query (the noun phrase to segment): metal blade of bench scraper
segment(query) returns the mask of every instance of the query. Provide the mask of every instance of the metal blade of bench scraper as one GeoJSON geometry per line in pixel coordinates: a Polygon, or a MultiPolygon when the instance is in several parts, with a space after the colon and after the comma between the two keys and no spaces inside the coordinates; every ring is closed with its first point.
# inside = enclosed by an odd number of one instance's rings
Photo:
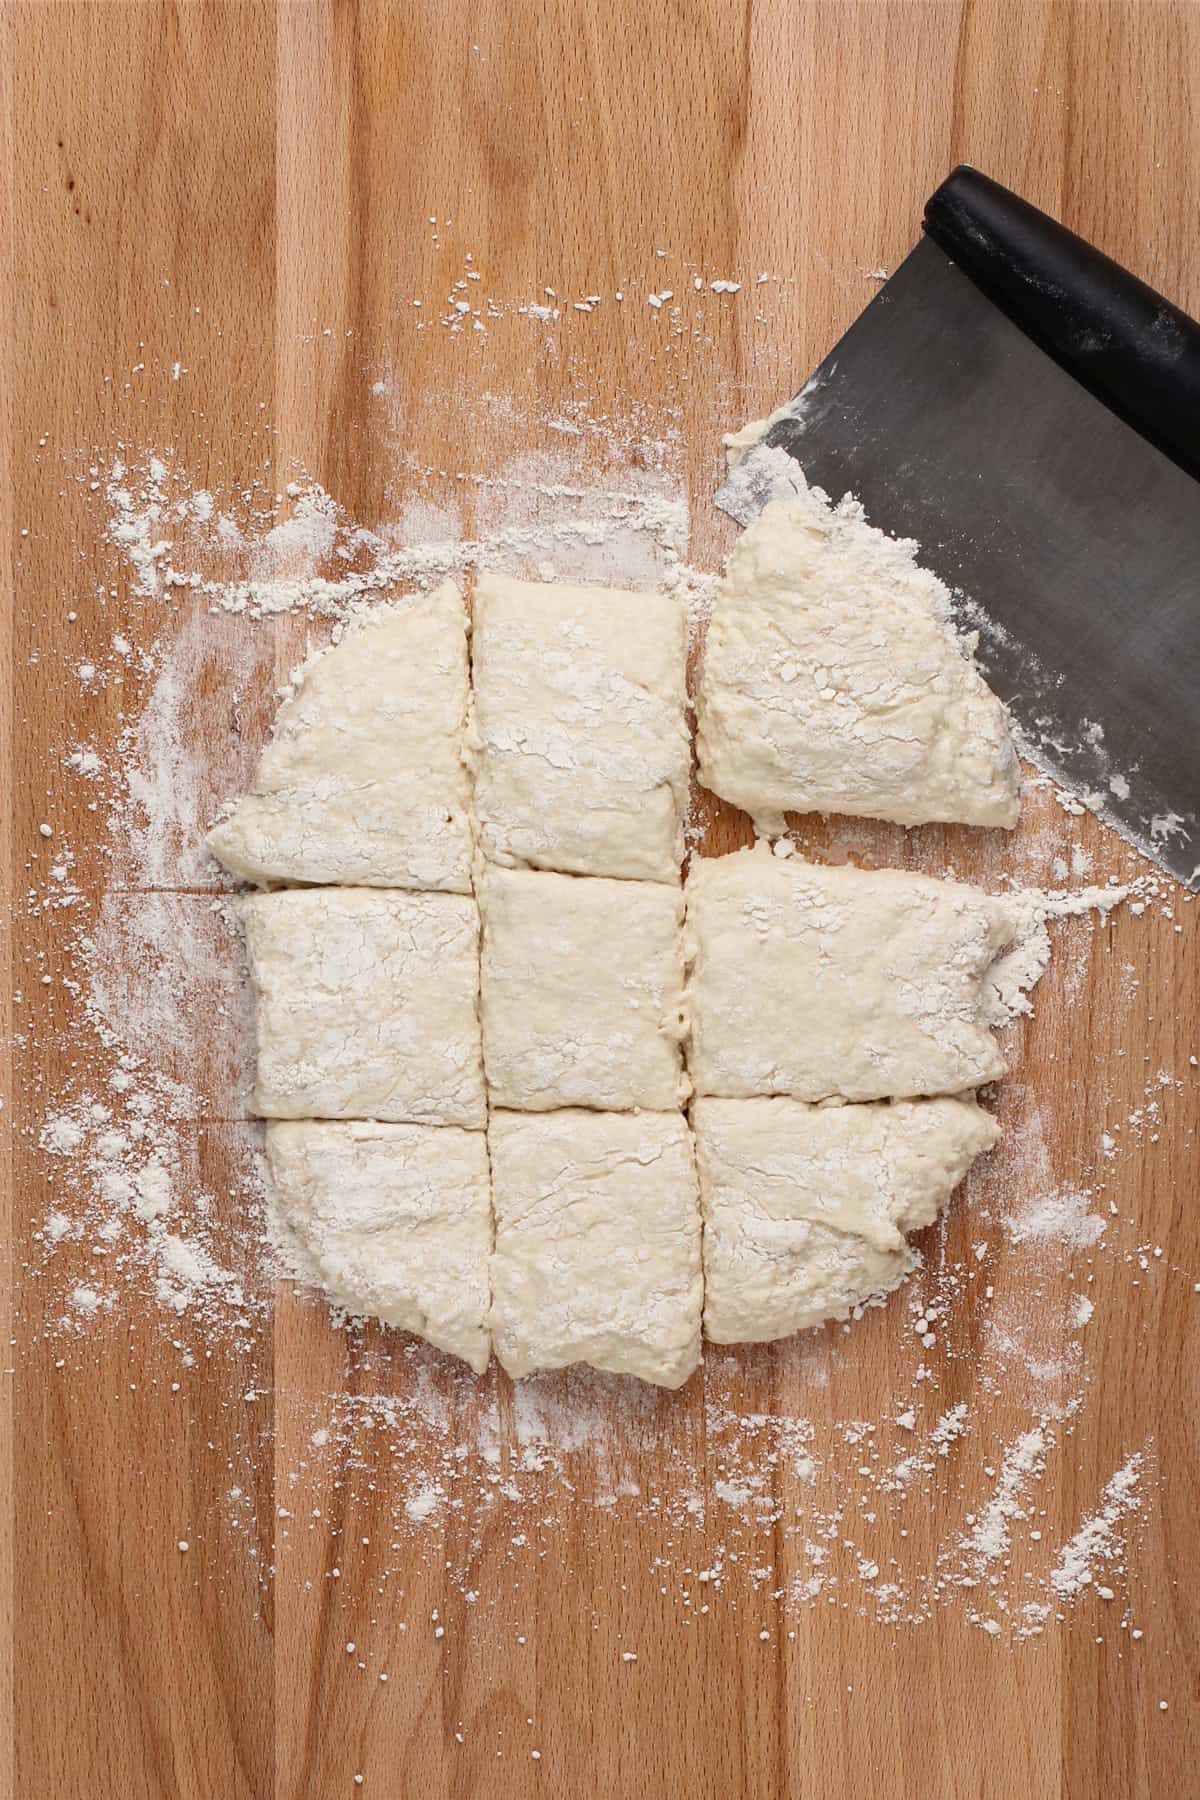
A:
{"type": "Polygon", "coordinates": [[[979,666],[1013,713],[1024,748],[1141,849],[1189,886],[1200,886],[1200,486],[1065,373],[984,297],[935,244],[923,239],[790,405],[726,480],[716,499],[744,524],[787,484],[788,457],[834,499],[849,491],[862,501],[869,523],[920,544],[919,558],[961,596],[960,623],[979,633],[979,666]]]}

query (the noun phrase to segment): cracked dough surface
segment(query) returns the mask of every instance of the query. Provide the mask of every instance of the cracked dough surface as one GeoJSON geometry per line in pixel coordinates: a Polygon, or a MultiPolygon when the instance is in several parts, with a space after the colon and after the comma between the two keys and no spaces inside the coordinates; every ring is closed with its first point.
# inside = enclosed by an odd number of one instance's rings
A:
{"type": "Polygon", "coordinates": [[[1002,1075],[1006,1065],[986,1025],[987,978],[996,956],[1016,935],[1016,924],[1001,901],[972,887],[900,871],[821,867],[775,856],[761,844],[754,849],[692,864],[687,884],[688,1009],[691,1033],[690,1071],[696,1093],[733,1097],[784,1095],[811,1102],[834,1096],[856,1101],[961,1092],[1002,1075]]]}
{"type": "Polygon", "coordinates": [[[601,1370],[633,1375],[669,1388],[680,1387],[699,1362],[701,1342],[701,1232],[691,1135],[681,1113],[606,1114],[572,1109],[535,1115],[496,1112],[489,1125],[497,1238],[491,1268],[493,1338],[498,1358],[513,1377],[584,1361],[601,1370]]]}
{"type": "Polygon", "coordinates": [[[231,872],[254,883],[287,882],[470,892],[471,843],[468,775],[463,760],[468,691],[466,613],[459,591],[450,582],[382,610],[358,631],[309,661],[297,678],[297,691],[278,710],[272,738],[262,752],[251,790],[206,837],[210,849],[231,872]]]}
{"type": "Polygon", "coordinates": [[[267,1125],[266,1148],[280,1211],[312,1258],[318,1277],[333,1299],[352,1314],[373,1316],[390,1325],[419,1334],[437,1347],[462,1358],[478,1373],[485,1371],[490,1357],[488,1263],[492,1239],[488,1157],[484,1132],[456,1128],[370,1122],[331,1123],[276,1121],[267,1125]]]}
{"type": "Polygon", "coordinates": [[[704,1222],[705,1336],[721,1343],[772,1340],[831,1318],[844,1319],[855,1306],[896,1286],[914,1264],[904,1234],[931,1225],[976,1157],[1000,1137],[995,1121],[970,1099],[950,1098],[817,1108],[786,1098],[696,1100],[692,1111],[704,1222]]]}
{"type": "Polygon", "coordinates": [[[952,624],[935,610],[938,582],[915,564],[909,548],[867,526],[854,506],[833,509],[808,489],[797,498],[773,501],[738,540],[716,594],[697,698],[699,779],[713,792],[747,810],[763,832],[778,832],[785,812],[827,811],[914,824],[935,820],[1012,827],[1019,812],[1019,768],[1003,707],[966,655],[952,624]]]}
{"type": "Polygon", "coordinates": [[[586,874],[670,882],[677,878],[683,852],[683,817],[690,777],[690,746],[685,714],[686,620],[676,596],[528,582],[482,573],[476,589],[473,649],[473,752],[480,847],[491,861],[586,874]]]}
{"type": "Polygon", "coordinates": [[[288,890],[240,900],[257,998],[258,1073],[254,1111],[267,1118],[355,1118],[482,1127],[485,1118],[478,1015],[478,911],[474,900],[455,895],[333,888],[288,890]]]}
{"type": "Polygon", "coordinates": [[[484,1058],[491,1101],[497,1107],[538,1111],[578,1105],[616,1111],[637,1107],[663,1111],[678,1106],[690,1091],[682,1069],[683,947],[683,893],[678,886],[486,867],[481,868],[479,889],[483,923],[481,983],[484,1058]]]}

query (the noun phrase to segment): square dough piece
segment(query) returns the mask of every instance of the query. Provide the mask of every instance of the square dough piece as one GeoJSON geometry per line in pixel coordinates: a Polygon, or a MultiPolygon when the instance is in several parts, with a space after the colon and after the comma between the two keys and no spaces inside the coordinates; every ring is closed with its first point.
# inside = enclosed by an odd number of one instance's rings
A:
{"type": "Polygon", "coordinates": [[[274,1121],[267,1126],[266,1149],[281,1214],[311,1258],[316,1276],[334,1301],[353,1315],[364,1315],[417,1334],[483,1373],[490,1358],[488,1264],[492,1243],[488,1155],[484,1132],[454,1128],[372,1122],[322,1123],[307,1121],[274,1121]]]}
{"type": "Polygon", "coordinates": [[[258,1076],[253,1107],[260,1116],[283,1118],[358,1118],[482,1127],[486,1117],[478,1017],[478,912],[474,900],[447,894],[389,893],[366,889],[300,889],[243,898],[240,902],[257,996],[258,1076]]]}
{"type": "Polygon", "coordinates": [[[699,1362],[702,1291],[700,1222],[691,1135],[682,1114],[611,1114],[568,1110],[535,1115],[494,1112],[489,1130],[497,1240],[491,1266],[493,1340],[497,1356],[510,1375],[519,1376],[580,1362],[672,1388],[680,1387],[699,1362]]]}
{"type": "Polygon", "coordinates": [[[746,809],[766,834],[781,830],[783,812],[824,811],[892,820],[908,826],[935,820],[1012,827],[1019,813],[1019,768],[1004,707],[985,683],[945,611],[946,591],[938,579],[915,564],[913,546],[869,527],[854,502],[831,509],[821,491],[803,488],[798,498],[773,501],[739,539],[717,591],[697,697],[699,779],[715,793],[746,809]]]}
{"type": "Polygon", "coordinates": [[[831,1318],[843,1320],[854,1307],[895,1287],[915,1263],[904,1234],[932,1224],[977,1155],[993,1146],[1000,1133],[993,1119],[971,1101],[950,1098],[865,1105],[812,1107],[786,1098],[738,1100],[704,1099],[694,1102],[693,1118],[704,1224],[705,1335],[714,1342],[769,1341],[831,1318]]]}
{"type": "Polygon", "coordinates": [[[484,867],[480,873],[483,943],[481,982],[484,1058],[491,1101],[494,1106],[533,1111],[579,1105],[610,1111],[629,1109],[666,1110],[677,1107],[690,1091],[682,1068],[683,1002],[683,893],[677,886],[484,867]]]}
{"type": "Polygon", "coordinates": [[[485,573],[477,582],[473,646],[475,803],[481,849],[491,861],[593,875],[673,881],[680,868],[691,759],[686,717],[686,620],[677,596],[524,582],[485,573]]]}
{"type": "Polygon", "coordinates": [[[809,1102],[837,1096],[858,1100],[961,1092],[1004,1074],[1005,1063],[987,1027],[989,970],[997,956],[1016,934],[1016,924],[1001,901],[969,886],[902,872],[820,867],[774,856],[764,844],[755,849],[693,863],[687,885],[688,1006],[691,1035],[689,1066],[696,1093],[738,1097],[784,1094],[809,1102]]]}
{"type": "Polygon", "coordinates": [[[208,835],[208,847],[231,872],[252,882],[396,887],[469,893],[472,852],[468,773],[463,760],[468,693],[466,609],[459,591],[450,582],[375,613],[359,631],[311,659],[298,674],[296,692],[281,705],[250,790],[208,835]]]}

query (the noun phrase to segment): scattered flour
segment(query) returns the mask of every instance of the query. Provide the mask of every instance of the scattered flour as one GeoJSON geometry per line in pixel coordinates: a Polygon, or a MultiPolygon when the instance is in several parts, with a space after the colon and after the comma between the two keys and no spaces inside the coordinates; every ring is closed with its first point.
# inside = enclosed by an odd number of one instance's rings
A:
{"type": "Polygon", "coordinates": [[[438,1510],[442,1499],[441,1491],[436,1485],[430,1484],[418,1489],[407,1498],[404,1504],[405,1515],[409,1521],[415,1524],[423,1524],[430,1520],[438,1510]]]}
{"type": "Polygon", "coordinates": [[[1108,1220],[1088,1210],[1091,1192],[1063,1190],[1059,1192],[1032,1198],[1015,1210],[1003,1215],[1003,1221],[1012,1243],[1056,1243],[1072,1249],[1087,1249],[1098,1243],[1105,1233],[1108,1220]]]}
{"type": "Polygon", "coordinates": [[[126,558],[138,592],[150,597],[182,591],[206,602],[209,609],[259,620],[294,611],[335,619],[347,617],[391,589],[432,585],[448,576],[463,579],[478,567],[548,579],[568,565],[573,580],[600,585],[651,586],[680,592],[698,619],[709,604],[714,577],[686,565],[690,510],[678,484],[666,469],[627,469],[622,486],[584,485],[569,479],[571,460],[542,454],[518,458],[501,477],[459,476],[470,485],[481,532],[471,537],[462,532],[457,510],[409,504],[397,524],[371,531],[355,523],[317,483],[293,484],[257,537],[239,527],[234,546],[249,559],[250,573],[243,577],[205,572],[230,546],[229,516],[183,503],[186,540],[152,539],[166,511],[172,510],[167,490],[189,492],[188,473],[154,462],[137,476],[118,461],[109,482],[110,538],[126,558]]]}
{"type": "Polygon", "coordinates": [[[1141,1507],[1140,1485],[1144,1464],[1143,1455],[1134,1454],[1113,1476],[1103,1489],[1101,1510],[1088,1518],[1064,1548],[1050,1576],[1050,1582],[1056,1594],[1063,1598],[1074,1598],[1093,1580],[1094,1566],[1099,1562],[1112,1562],[1119,1553],[1120,1545],[1117,1527],[1121,1520],[1141,1507]]]}
{"type": "Polygon", "coordinates": [[[1092,887],[1076,892],[1046,892],[1033,889],[1015,890],[1006,897],[1018,919],[1017,942],[993,965],[989,975],[991,994],[989,1017],[992,1025],[1001,1025],[1014,1018],[1033,1013],[1028,994],[1049,967],[1052,951],[1048,922],[1094,913],[1102,921],[1131,894],[1130,887],[1115,883],[1106,887],[1092,887]]]}
{"type": "Polygon", "coordinates": [[[985,1563],[991,1563],[1008,1555],[1011,1548],[1011,1531],[1014,1523],[1026,1519],[1027,1513],[1022,1504],[1025,1492],[1031,1483],[1044,1472],[1047,1452],[1053,1441],[1045,1427],[1039,1426],[1022,1434],[1005,1454],[995,1493],[962,1546],[967,1553],[985,1563]]]}

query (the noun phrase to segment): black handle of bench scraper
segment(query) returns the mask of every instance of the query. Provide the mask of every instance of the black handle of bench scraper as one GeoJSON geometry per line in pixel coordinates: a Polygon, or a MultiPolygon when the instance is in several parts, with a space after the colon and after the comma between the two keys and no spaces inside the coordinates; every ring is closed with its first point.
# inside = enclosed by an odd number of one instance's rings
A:
{"type": "Polygon", "coordinates": [[[1089,391],[1191,475],[1200,480],[1200,325],[1092,245],[985,175],[966,165],[958,167],[926,202],[924,230],[992,302],[1089,391]]]}

